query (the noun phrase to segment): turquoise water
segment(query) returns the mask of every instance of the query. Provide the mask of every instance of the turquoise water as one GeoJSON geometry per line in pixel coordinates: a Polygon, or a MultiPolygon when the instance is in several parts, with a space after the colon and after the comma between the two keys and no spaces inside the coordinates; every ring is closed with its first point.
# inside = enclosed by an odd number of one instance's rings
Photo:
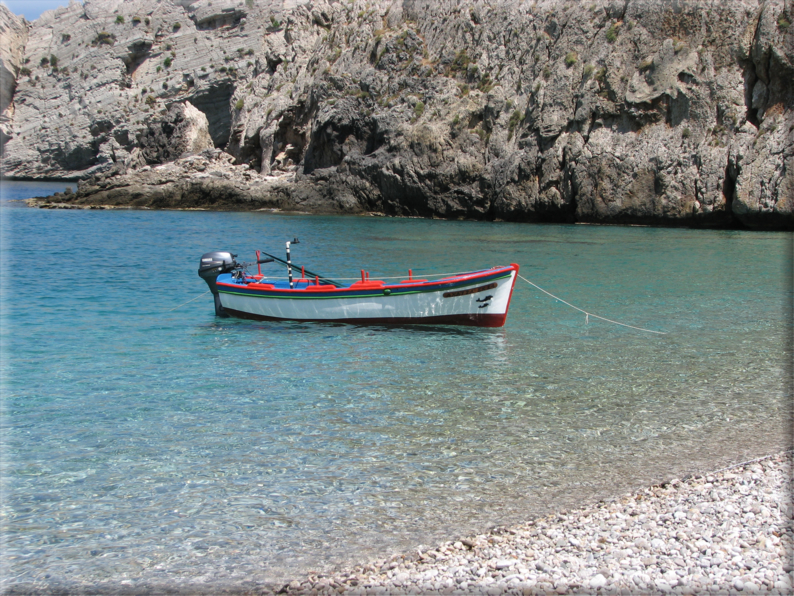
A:
{"type": "MultiPolygon", "coordinates": [[[[134,588],[234,589],[289,580],[301,573],[406,550],[615,495],[635,487],[782,449],[787,440],[792,235],[781,233],[433,221],[409,219],[294,216],[260,213],[36,210],[2,205],[3,405],[3,587],[52,588],[80,583],[109,590],[134,588]],[[227,248],[250,260],[257,248],[278,254],[295,235],[300,238],[292,260],[331,277],[356,277],[363,267],[374,277],[451,272],[517,262],[524,276],[569,302],[603,316],[668,333],[658,337],[586,318],[519,280],[505,328],[362,327],[333,324],[267,323],[215,318],[210,295],[171,310],[207,290],[196,271],[201,253],[227,248]]],[[[30,184],[5,189],[4,199],[39,193],[30,184]]]]}

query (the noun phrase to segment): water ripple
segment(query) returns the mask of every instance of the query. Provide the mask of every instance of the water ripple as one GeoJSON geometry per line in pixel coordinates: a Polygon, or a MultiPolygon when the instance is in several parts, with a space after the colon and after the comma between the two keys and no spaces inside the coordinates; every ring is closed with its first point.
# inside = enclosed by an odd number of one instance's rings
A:
{"type": "Polygon", "coordinates": [[[3,234],[17,263],[40,263],[46,271],[4,270],[3,477],[4,587],[82,584],[120,588],[133,586],[248,586],[283,580],[294,574],[404,549],[590,500],[691,468],[777,448],[785,439],[790,283],[785,274],[791,235],[636,228],[550,226],[231,213],[3,210],[3,234]],[[518,261],[525,276],[561,297],[600,315],[670,332],[657,338],[590,321],[527,286],[517,287],[505,328],[380,327],[214,319],[210,300],[196,301],[172,313],[168,310],[206,290],[195,273],[197,257],[210,249],[271,250],[295,235],[303,239],[293,259],[315,269],[341,275],[366,267],[374,276],[470,269],[518,261]]]}

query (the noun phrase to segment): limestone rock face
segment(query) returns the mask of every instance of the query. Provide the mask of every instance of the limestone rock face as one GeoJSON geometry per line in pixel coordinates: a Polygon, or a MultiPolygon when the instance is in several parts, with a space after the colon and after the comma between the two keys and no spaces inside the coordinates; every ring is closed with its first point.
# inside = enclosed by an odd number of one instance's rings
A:
{"type": "Polygon", "coordinates": [[[194,10],[213,3],[206,0],[184,6],[168,0],[156,3],[145,0],[87,0],[83,5],[73,1],[68,7],[46,12],[30,26],[25,54],[31,73],[19,78],[14,98],[16,109],[12,124],[14,136],[6,146],[3,175],[22,177],[86,177],[111,170],[117,165],[136,160],[131,154],[152,122],[160,122],[173,104],[189,102],[208,117],[209,132],[216,146],[225,146],[229,138],[231,122],[230,98],[242,70],[254,68],[251,58],[261,45],[261,32],[256,29],[245,35],[243,23],[210,22],[197,27],[194,10]]]}
{"type": "Polygon", "coordinates": [[[0,153],[10,136],[9,124],[13,117],[13,105],[12,101],[20,72],[25,72],[24,59],[24,49],[27,38],[27,28],[23,20],[12,14],[4,4],[0,4],[0,153]]]}
{"type": "Polygon", "coordinates": [[[141,155],[147,164],[161,164],[191,154],[197,153],[214,147],[212,139],[209,133],[209,125],[206,115],[188,102],[174,104],[162,120],[149,123],[147,130],[142,133],[138,143],[141,149],[141,155]]]}
{"type": "Polygon", "coordinates": [[[172,159],[185,152],[146,151],[154,130],[170,117],[172,106],[187,102],[206,115],[211,142],[259,177],[290,175],[291,182],[278,187],[286,205],[312,205],[318,209],[456,218],[794,228],[794,23],[793,0],[702,0],[687,3],[655,0],[523,1],[438,0],[429,4],[410,0],[283,1],[247,0],[89,0],[45,15],[30,26],[24,56],[32,72],[18,77],[3,173],[8,176],[90,177],[172,159]]]}

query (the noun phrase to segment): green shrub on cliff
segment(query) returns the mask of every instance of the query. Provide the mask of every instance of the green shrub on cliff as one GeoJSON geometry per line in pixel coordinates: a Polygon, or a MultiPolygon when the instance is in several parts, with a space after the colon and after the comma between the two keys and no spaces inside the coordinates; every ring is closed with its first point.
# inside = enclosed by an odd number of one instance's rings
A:
{"type": "Polygon", "coordinates": [[[100,31],[97,35],[92,42],[92,46],[101,45],[113,45],[116,39],[114,35],[109,33],[105,31],[100,31]]]}
{"type": "Polygon", "coordinates": [[[118,24],[122,24],[126,21],[125,20],[124,16],[120,15],[119,14],[116,18],[115,22],[118,24]]]}
{"type": "Polygon", "coordinates": [[[414,112],[416,119],[420,118],[424,112],[425,108],[425,104],[423,102],[419,101],[414,107],[414,112]]]}
{"type": "Polygon", "coordinates": [[[235,109],[238,111],[242,110],[244,106],[244,100],[245,99],[241,98],[235,103],[235,109]]]}
{"type": "Polygon", "coordinates": [[[606,37],[609,43],[614,43],[617,39],[620,27],[620,23],[613,23],[608,30],[606,34],[606,37]]]}
{"type": "Polygon", "coordinates": [[[457,54],[450,66],[450,70],[453,72],[466,72],[471,61],[470,57],[467,54],[466,49],[461,49],[457,54]]]}
{"type": "Polygon", "coordinates": [[[576,52],[572,51],[568,52],[565,58],[565,63],[567,67],[571,67],[572,66],[576,63],[578,59],[578,55],[576,52]]]}
{"type": "Polygon", "coordinates": [[[523,115],[520,110],[516,109],[511,116],[508,125],[508,132],[509,130],[508,140],[512,139],[515,129],[523,120],[523,115]]]}
{"type": "Polygon", "coordinates": [[[597,71],[595,75],[595,79],[601,83],[603,83],[607,72],[607,70],[604,66],[597,71]]]}
{"type": "Polygon", "coordinates": [[[779,28],[784,29],[782,30],[787,30],[791,23],[790,22],[787,18],[785,14],[781,14],[777,22],[779,28]]]}
{"type": "Polygon", "coordinates": [[[484,93],[487,93],[491,91],[495,85],[489,76],[485,75],[478,84],[477,89],[484,93]]]}

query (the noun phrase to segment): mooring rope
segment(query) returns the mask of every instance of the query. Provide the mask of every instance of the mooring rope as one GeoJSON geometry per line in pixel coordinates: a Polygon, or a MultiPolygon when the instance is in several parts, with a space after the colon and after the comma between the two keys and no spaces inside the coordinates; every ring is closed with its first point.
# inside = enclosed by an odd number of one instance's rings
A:
{"type": "Polygon", "coordinates": [[[613,320],[590,313],[569,303],[547,291],[519,274],[518,277],[542,292],[570,307],[586,315],[586,325],[589,321],[590,316],[610,323],[645,332],[663,335],[667,334],[666,332],[656,331],[630,325],[613,320]]]}
{"type": "Polygon", "coordinates": [[[204,296],[212,290],[208,290],[200,295],[195,297],[192,299],[179,305],[178,306],[173,308],[166,312],[171,312],[187,304],[204,296]]]}
{"type": "Polygon", "coordinates": [[[760,462],[767,459],[770,459],[779,455],[783,455],[790,454],[794,453],[794,450],[788,449],[779,454],[775,454],[764,456],[758,458],[735,464],[729,466],[703,475],[715,474],[723,472],[738,467],[743,466],[754,463],[760,462]]]}

